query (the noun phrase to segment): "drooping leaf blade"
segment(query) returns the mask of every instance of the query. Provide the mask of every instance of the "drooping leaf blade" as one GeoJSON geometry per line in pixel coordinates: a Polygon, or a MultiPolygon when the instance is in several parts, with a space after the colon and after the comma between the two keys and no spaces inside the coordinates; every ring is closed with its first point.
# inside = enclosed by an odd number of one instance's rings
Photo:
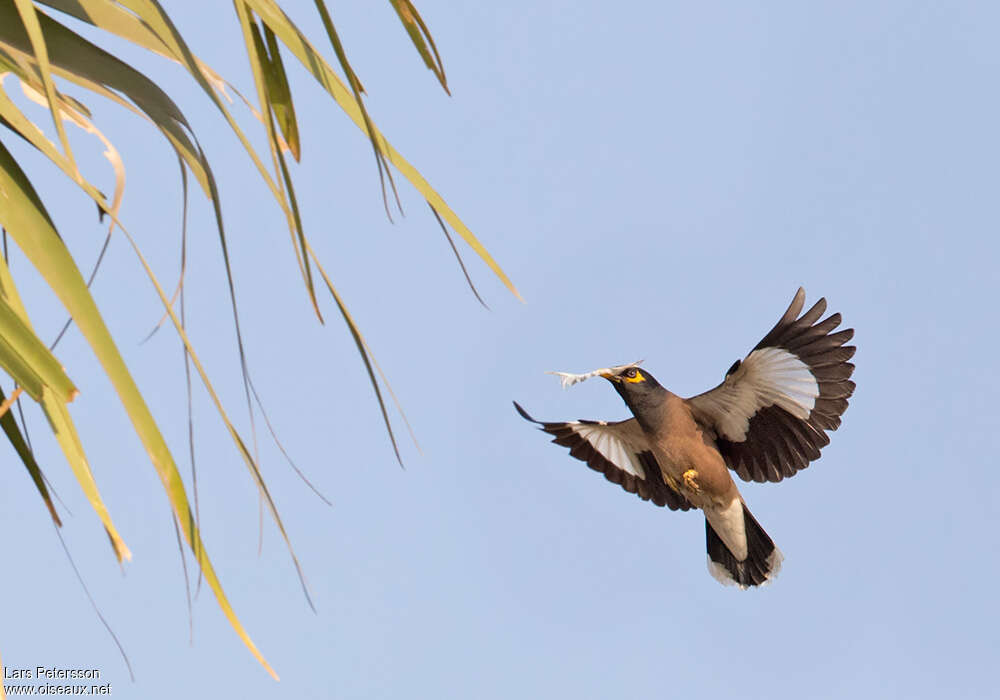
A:
{"type": "Polygon", "coordinates": [[[280,48],[273,32],[265,25],[263,33],[267,51],[267,63],[268,69],[265,74],[267,84],[269,101],[275,117],[287,145],[296,161],[301,159],[301,146],[294,104],[280,52],[280,48]]]}
{"type": "MultiPolygon", "coordinates": [[[[210,175],[200,151],[190,139],[191,129],[182,112],[164,91],[138,71],[46,15],[41,15],[38,20],[46,42],[52,72],[57,75],[128,106],[121,96],[126,96],[164,135],[189,167],[207,194],[210,189],[210,175]]],[[[34,62],[30,42],[11,7],[0,1],[0,49],[34,62]]],[[[31,76],[22,74],[22,79],[31,82],[31,76]]]]}
{"type": "Polygon", "coordinates": [[[364,90],[359,79],[347,58],[344,48],[332,20],[324,0],[313,0],[321,19],[322,23],[353,94],[355,107],[360,111],[363,124],[363,131],[368,137],[372,146],[378,170],[384,205],[387,216],[391,219],[385,183],[386,178],[392,190],[397,206],[402,209],[399,197],[391,171],[388,167],[385,151],[377,135],[377,131],[367,111],[362,96],[364,90]]]}
{"type": "Polygon", "coordinates": [[[43,395],[41,405],[56,438],[65,456],[85,495],[102,522],[118,563],[131,559],[131,552],[113,524],[110,514],[101,496],[91,470],[80,439],[66,405],[46,391],[43,395]]]}
{"type": "MultiPolygon", "coordinates": [[[[275,34],[290,50],[352,120],[364,133],[368,133],[365,120],[354,96],[324,59],[273,0],[247,0],[247,2],[275,34]]],[[[517,299],[523,298],[508,277],[478,239],[426,180],[384,137],[373,124],[375,135],[388,158],[442,217],[476,253],[488,266],[517,299]]]]}
{"type": "Polygon", "coordinates": [[[69,312],[111,381],[162,482],[179,524],[221,608],[234,629],[257,660],[276,679],[276,674],[258,650],[237,618],[222,589],[193,519],[183,482],[164,439],[104,322],[78,268],[52,225],[34,189],[4,145],[0,141],[0,189],[7,197],[0,197],[0,221],[69,312]]]}
{"type": "MultiPolygon", "coordinates": [[[[305,235],[292,180],[286,164],[282,147],[275,131],[272,117],[276,112],[272,101],[274,91],[280,93],[288,90],[286,82],[284,88],[271,86],[274,79],[267,76],[273,70],[266,46],[259,27],[244,4],[237,2],[236,9],[241,25],[261,107],[260,118],[266,129],[270,151],[275,168],[281,175],[281,196],[287,199],[288,205],[286,209],[293,248],[315,312],[322,323],[323,319],[316,296],[309,259],[305,252],[305,235]]],[[[289,92],[287,104],[291,105],[289,92]]],[[[291,115],[294,124],[294,111],[291,115]]],[[[295,132],[297,140],[297,126],[295,132]]]]}
{"type": "Polygon", "coordinates": [[[13,0],[21,19],[23,29],[28,36],[35,59],[39,67],[45,93],[52,113],[55,126],[67,158],[73,163],[73,156],[65,130],[61,120],[57,116],[55,90],[50,68],[47,44],[42,32],[37,11],[32,0],[13,0]]]}
{"type": "MultiPolygon", "coordinates": [[[[0,418],[0,427],[25,466],[35,486],[42,498],[54,522],[58,527],[63,525],[56,511],[40,468],[26,442],[11,411],[7,411],[0,418]]],[[[8,399],[0,388],[0,402],[4,402],[8,399]]]]}
{"type": "Polygon", "coordinates": [[[0,364],[4,367],[17,383],[25,387],[26,391],[37,401],[41,401],[41,389],[31,387],[26,383],[10,369],[7,362],[11,362],[17,367],[26,367],[31,376],[32,383],[36,378],[40,383],[42,389],[47,388],[52,391],[55,397],[64,402],[72,401],[79,392],[66,373],[60,362],[49,350],[47,346],[15,312],[4,298],[0,295],[0,364]]]}
{"type": "Polygon", "coordinates": [[[448,86],[442,61],[430,32],[416,8],[410,0],[390,0],[417,51],[423,59],[427,68],[433,72],[447,94],[451,94],[448,86]]]}
{"type": "MultiPolygon", "coordinates": [[[[255,462],[238,434],[222,408],[221,403],[215,395],[206,375],[202,371],[202,377],[216,404],[222,418],[234,440],[240,454],[248,466],[269,507],[271,513],[285,541],[297,570],[302,578],[304,589],[308,600],[309,595],[301,568],[293,549],[290,540],[261,476],[255,462]]],[[[65,170],[67,165],[61,154],[55,151],[47,141],[30,128],[30,122],[26,125],[22,123],[24,117],[13,109],[7,112],[21,127],[32,141],[36,145],[58,165],[65,170]]],[[[100,208],[108,207],[103,198],[97,190],[86,183],[78,181],[93,198],[100,208]]],[[[9,110],[13,106],[8,99],[5,103],[0,92],[0,110],[4,109],[6,103],[9,110]]],[[[214,195],[214,184],[206,165],[206,170],[209,176],[209,182],[214,195]]],[[[232,285],[232,278],[228,270],[228,261],[227,263],[227,274],[229,274],[230,285],[232,285]]],[[[106,210],[110,214],[114,220],[114,210],[106,210]]],[[[223,237],[223,250],[225,256],[225,242],[223,237]]],[[[233,292],[234,308],[235,314],[235,296],[233,292]]],[[[193,353],[193,349],[189,347],[189,352],[193,353]]],[[[0,111],[0,116],[5,112],[0,111]]]]}
{"type": "MultiPolygon", "coordinates": [[[[131,558],[131,554],[114,525],[97,487],[66,405],[65,395],[59,396],[44,384],[37,399],[48,419],[59,444],[86,497],[102,522],[118,561],[131,558]]],[[[14,163],[6,163],[0,158],[0,189],[6,196],[0,204],[0,224],[9,230],[13,237],[15,228],[24,226],[51,227],[51,223],[41,206],[37,196],[29,197],[18,196],[27,190],[30,194],[34,194],[30,184],[14,163]]],[[[28,333],[35,334],[6,263],[0,257],[0,306],[15,317],[28,333]]],[[[33,473],[33,458],[27,461],[21,456],[25,466],[33,473]]],[[[6,152],[0,142],[0,157],[6,152]]]]}

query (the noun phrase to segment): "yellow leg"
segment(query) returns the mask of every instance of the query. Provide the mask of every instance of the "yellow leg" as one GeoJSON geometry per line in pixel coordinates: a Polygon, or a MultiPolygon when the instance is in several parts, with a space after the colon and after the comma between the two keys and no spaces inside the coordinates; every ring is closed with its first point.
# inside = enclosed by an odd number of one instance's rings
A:
{"type": "Polygon", "coordinates": [[[692,491],[699,491],[700,488],[696,481],[698,474],[696,470],[692,469],[689,469],[682,474],[682,476],[685,486],[692,491]]]}

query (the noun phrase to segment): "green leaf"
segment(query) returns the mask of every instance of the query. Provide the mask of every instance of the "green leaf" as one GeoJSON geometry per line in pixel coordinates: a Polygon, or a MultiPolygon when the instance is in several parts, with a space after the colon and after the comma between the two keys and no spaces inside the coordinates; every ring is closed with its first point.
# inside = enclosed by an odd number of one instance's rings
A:
{"type": "Polygon", "coordinates": [[[95,26],[172,60],[178,59],[150,28],[133,14],[113,0],[37,0],[38,3],[54,8],[79,20],[95,26]]]}
{"type": "Polygon", "coordinates": [[[183,325],[177,316],[164,291],[134,239],[124,227],[118,222],[119,227],[129,242],[161,300],[183,343],[185,348],[218,412],[256,483],[260,493],[270,512],[283,538],[299,577],[308,602],[313,606],[303,572],[283,523],[256,462],[226,413],[219,397],[215,391],[188,337],[183,325]]]}
{"type": "Polygon", "coordinates": [[[311,246],[309,252],[313,259],[354,340],[358,351],[361,356],[371,384],[376,396],[384,423],[388,432],[397,461],[402,465],[402,461],[385,405],[372,365],[369,349],[356,323],[329,277],[326,273],[311,246]]]}
{"type": "Polygon", "coordinates": [[[66,404],[58,400],[47,391],[43,393],[41,405],[48,419],[53,432],[88,500],[103,523],[118,562],[131,559],[131,553],[113,524],[108,510],[100,494],[74,424],[69,414],[66,404]]]}
{"type": "Polygon", "coordinates": [[[75,263],[51,223],[33,187],[0,141],[0,194],[0,224],[5,227],[66,308],[110,379],[163,484],[179,525],[222,609],[231,625],[257,659],[274,678],[278,677],[249,637],[226,598],[195,524],[181,477],[164,439],[122,358],[75,263]]]}
{"type": "MultiPolygon", "coordinates": [[[[317,81],[334,99],[360,130],[368,134],[365,117],[352,94],[321,55],[316,50],[273,0],[246,0],[247,4],[254,9],[264,22],[298,59],[317,81]]],[[[437,213],[456,231],[518,299],[523,299],[506,274],[470,230],[416,169],[400,155],[373,125],[374,136],[389,159],[420,193],[437,213]]]]}
{"type": "MultiPolygon", "coordinates": [[[[40,468],[36,461],[32,452],[28,446],[10,410],[7,410],[0,418],[0,426],[26,468],[32,480],[40,494],[56,526],[62,526],[62,523],[56,511],[40,468]]],[[[0,402],[7,402],[7,397],[0,388],[0,402]]]]}
{"type": "MultiPolygon", "coordinates": [[[[288,547],[296,567],[299,571],[301,577],[301,570],[284,527],[264,484],[256,465],[250,457],[242,440],[238,435],[222,409],[221,404],[213,393],[219,412],[227,426],[241,455],[247,463],[258,485],[265,497],[270,507],[271,512],[288,547]]],[[[219,213],[218,200],[211,174],[206,165],[205,169],[212,194],[213,201],[216,205],[216,212],[220,227],[220,234],[227,271],[229,279],[235,314],[235,294],[231,275],[229,268],[224,235],[221,228],[221,214],[219,213]]],[[[11,119],[19,125],[28,138],[32,138],[32,129],[28,126],[31,124],[24,119],[9,100],[0,99],[0,115],[9,114],[11,119]]],[[[44,138],[35,135],[32,142],[44,152],[66,171],[67,166],[65,160],[48,144],[44,138]]],[[[77,178],[78,183],[82,185],[100,207],[108,207],[100,193],[81,178],[77,178]]],[[[211,386],[203,372],[203,379],[211,392],[211,386]]],[[[114,217],[114,211],[109,209],[109,213],[114,217]]],[[[237,321],[237,333],[239,334],[238,319],[237,321]]],[[[189,345],[189,352],[193,352],[189,345]]],[[[297,220],[297,207],[295,212],[297,220]]],[[[182,115],[179,120],[184,120],[182,115]]],[[[121,227],[120,222],[116,222],[121,227]]],[[[318,314],[318,304],[316,308],[318,314]]]]}
{"type": "MultiPolygon", "coordinates": [[[[111,521],[110,515],[102,499],[88,464],[65,401],[54,394],[52,390],[43,385],[38,399],[69,464],[89,501],[103,523],[118,562],[131,558],[130,552],[111,521]]],[[[22,187],[6,186],[0,176],[0,190],[7,195],[13,216],[0,205],[0,224],[8,228],[13,236],[13,226],[34,220],[41,226],[52,226],[43,209],[39,210],[38,196],[22,199],[17,196],[25,184],[30,194],[34,194],[30,184],[18,170],[16,164],[11,165],[0,162],[0,175],[5,172],[10,175],[10,184],[15,185],[23,183],[22,187]]],[[[0,257],[0,302],[30,334],[34,334],[31,324],[5,261],[0,257]]],[[[41,476],[26,445],[19,448],[16,439],[12,440],[26,467],[38,483],[41,476]]],[[[51,513],[55,513],[45,490],[43,494],[51,513]]],[[[11,434],[4,426],[9,438],[11,434]]],[[[9,411],[4,417],[10,418],[9,411]]]]}
{"type": "MultiPolygon", "coordinates": [[[[181,63],[220,109],[293,226],[293,212],[278,187],[216,93],[209,78],[218,78],[188,48],[158,4],[147,0],[123,0],[120,4],[105,0],[39,0],[50,6],[181,63]]],[[[260,16],[269,30],[284,43],[364,133],[375,139],[386,156],[487,265],[517,298],[522,298],[507,276],[466,225],[411,164],[396,151],[372,123],[366,127],[366,113],[329,65],[301,33],[273,0],[247,0],[246,4],[260,16]]],[[[113,56],[107,55],[50,18],[41,16],[41,25],[51,51],[55,41],[46,28],[49,22],[77,39],[80,45],[72,44],[72,52],[80,51],[79,74],[53,59],[58,74],[115,100],[117,95],[104,89],[105,83],[90,76],[92,65],[100,68],[108,87],[129,95],[165,134],[192,170],[208,195],[215,198],[214,182],[210,186],[206,178],[207,164],[188,139],[184,129],[189,128],[176,106],[154,85],[133,85],[134,81],[142,82],[145,78],[125,64],[113,67],[106,65],[108,60],[117,61],[113,56]],[[126,75],[113,75],[119,71],[126,75]]],[[[0,3],[0,49],[6,35],[20,34],[20,51],[30,51],[30,45],[16,17],[0,3]]],[[[423,23],[414,9],[413,18],[424,31],[423,23]]],[[[119,103],[131,108],[129,104],[118,99],[119,103]]],[[[431,48],[436,52],[427,32],[431,48]]]]}
{"type": "Polygon", "coordinates": [[[36,401],[40,401],[45,388],[45,384],[41,377],[30,364],[22,358],[18,352],[6,342],[4,338],[0,337],[0,365],[14,380],[20,386],[36,401]]]}
{"type": "Polygon", "coordinates": [[[290,89],[280,53],[280,49],[274,34],[270,29],[265,26],[264,33],[267,49],[267,59],[265,75],[267,84],[270,105],[286,143],[296,161],[300,161],[301,148],[296,117],[290,89]]]}
{"type": "MultiPolygon", "coordinates": [[[[72,163],[60,153],[35,124],[29,120],[11,100],[0,83],[0,117],[5,125],[31,144],[62,170],[71,180],[75,180],[96,203],[110,208],[110,204],[99,190],[81,176],[74,172],[72,163]]],[[[64,102],[59,102],[60,109],[66,109],[69,105],[64,102]]]]}
{"type": "Polygon", "coordinates": [[[391,219],[384,179],[388,178],[397,206],[401,209],[401,205],[393,177],[386,161],[385,151],[377,136],[377,131],[368,113],[361,96],[364,91],[360,81],[348,60],[344,49],[325,4],[324,0],[313,0],[315,4],[339,62],[348,80],[348,84],[353,94],[355,106],[360,112],[363,124],[363,131],[370,139],[378,169],[384,204],[387,216],[391,219]]]}
{"type": "MultiPolygon", "coordinates": [[[[0,418],[0,426],[11,443],[30,475],[57,526],[62,525],[50,496],[40,468],[36,461],[32,452],[12,415],[12,411],[8,410],[0,418]]],[[[0,295],[22,322],[30,328],[30,321],[11,276],[5,260],[0,256],[0,295]]],[[[0,400],[5,403],[9,401],[0,389],[0,400]]]]}
{"type": "MultiPolygon", "coordinates": [[[[285,161],[283,149],[275,132],[272,116],[276,111],[271,102],[273,91],[281,92],[282,88],[271,86],[268,75],[271,70],[271,62],[267,55],[267,50],[256,22],[251,18],[249,8],[238,2],[236,8],[241,25],[261,107],[261,120],[266,128],[271,155],[276,169],[281,173],[283,189],[280,195],[287,196],[288,206],[285,211],[291,213],[288,222],[294,251],[315,312],[322,323],[323,319],[316,296],[313,279],[308,257],[305,252],[306,240],[292,180],[285,161]]],[[[288,105],[292,105],[289,94],[288,105]]],[[[294,124],[294,112],[292,112],[293,128],[294,124]]],[[[295,127],[296,141],[297,143],[297,127],[295,127]]],[[[287,92],[287,82],[283,90],[287,92]]]]}
{"type": "Polygon", "coordinates": [[[410,0],[390,0],[410,38],[415,47],[427,66],[437,77],[442,87],[447,94],[451,94],[448,88],[443,65],[432,36],[420,15],[410,0]]]}
{"type": "Polygon", "coordinates": [[[37,401],[41,401],[42,391],[46,387],[53,391],[56,398],[64,402],[72,401],[79,392],[67,375],[61,364],[47,347],[13,310],[6,300],[0,297],[0,363],[18,384],[24,387],[28,394],[37,401]],[[24,367],[31,376],[22,378],[11,367],[24,367]],[[35,385],[35,380],[41,384],[35,385]]]}
{"type": "MultiPolygon", "coordinates": [[[[188,166],[207,194],[214,190],[214,183],[200,149],[191,141],[189,124],[175,103],[157,86],[141,73],[49,17],[41,14],[39,21],[48,48],[50,64],[55,74],[115,101],[128,109],[142,113],[161,131],[188,166]]],[[[12,8],[4,2],[0,2],[0,50],[8,53],[11,59],[20,58],[30,63],[35,61],[30,42],[12,8]]],[[[38,80],[21,70],[18,75],[27,83],[34,84],[38,80]]]]}
{"type": "MultiPolygon", "coordinates": [[[[6,113],[14,121],[33,143],[49,156],[59,166],[66,170],[67,164],[62,156],[54,150],[44,137],[41,137],[28,121],[20,114],[9,100],[0,99],[0,114],[6,113]],[[2,111],[6,107],[6,112],[2,111]]],[[[293,551],[292,551],[290,542],[275,508],[272,502],[258,470],[241,439],[236,432],[231,423],[225,415],[221,408],[221,403],[217,403],[223,419],[229,429],[234,440],[241,455],[248,464],[258,486],[262,491],[271,509],[271,511],[288,546],[295,565],[301,576],[301,568],[293,551]]],[[[220,599],[220,605],[226,613],[237,632],[248,646],[273,676],[273,672],[256,650],[249,638],[242,629],[221,592],[216,581],[214,586],[216,594],[220,599]]],[[[87,191],[97,204],[114,217],[114,211],[108,209],[103,196],[94,188],[80,178],[76,178],[77,182],[87,191]]],[[[79,458],[73,459],[76,454],[72,448],[74,443],[67,438],[67,442],[63,445],[71,464],[80,465],[86,463],[82,458],[82,451],[79,455],[79,458]]],[[[203,548],[198,544],[192,544],[191,546],[199,563],[204,563],[200,556],[203,552],[203,548]]],[[[214,183],[211,178],[211,173],[207,170],[207,163],[205,172],[208,174],[208,180],[213,196],[213,200],[217,203],[217,197],[215,196],[214,183]]],[[[50,420],[54,426],[60,425],[58,416],[50,416],[50,420]]],[[[217,399],[211,389],[211,385],[207,383],[207,377],[203,376],[207,386],[215,399],[217,399]]],[[[208,576],[209,571],[205,571],[206,575],[211,584],[214,576],[208,576]]],[[[68,433],[64,430],[61,435],[68,436],[68,433]]],[[[120,223],[115,218],[115,222],[120,226],[120,223]]],[[[185,529],[185,536],[190,533],[185,529]]],[[[225,243],[223,238],[223,246],[225,251],[225,243]]],[[[230,283],[232,283],[231,276],[230,277],[230,283]]],[[[305,586],[303,577],[303,586],[305,586]]]]}
{"type": "Polygon", "coordinates": [[[33,54],[40,69],[42,80],[57,132],[60,138],[66,157],[73,163],[72,152],[61,120],[56,115],[55,105],[56,101],[54,83],[52,79],[51,70],[46,42],[41,29],[37,12],[32,0],[13,0],[21,17],[22,25],[29,38],[33,54]]]}

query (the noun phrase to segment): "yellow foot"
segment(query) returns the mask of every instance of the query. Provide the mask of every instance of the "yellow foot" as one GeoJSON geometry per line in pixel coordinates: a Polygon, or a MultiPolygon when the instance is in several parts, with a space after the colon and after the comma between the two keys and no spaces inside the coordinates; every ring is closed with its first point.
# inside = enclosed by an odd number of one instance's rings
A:
{"type": "Polygon", "coordinates": [[[682,474],[682,476],[685,486],[692,491],[699,491],[700,488],[696,481],[698,474],[696,470],[692,469],[689,469],[682,474]]]}

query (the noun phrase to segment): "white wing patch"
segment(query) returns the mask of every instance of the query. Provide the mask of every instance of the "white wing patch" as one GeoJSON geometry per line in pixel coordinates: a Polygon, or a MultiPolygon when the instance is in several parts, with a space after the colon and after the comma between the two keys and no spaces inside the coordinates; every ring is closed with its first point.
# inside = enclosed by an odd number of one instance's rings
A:
{"type": "Polygon", "coordinates": [[[593,377],[605,374],[617,374],[624,370],[633,367],[637,367],[642,361],[635,362],[623,365],[597,369],[589,372],[578,374],[563,372],[551,371],[547,373],[556,375],[560,377],[561,384],[564,389],[593,377]]]}
{"type": "Polygon", "coordinates": [[[636,449],[623,440],[609,428],[607,422],[592,423],[573,423],[569,424],[573,431],[589,444],[606,459],[619,468],[643,480],[646,479],[644,468],[635,455],[636,449]]]}
{"type": "Polygon", "coordinates": [[[761,408],[772,405],[779,406],[800,420],[808,420],[820,391],[818,383],[806,364],[794,355],[780,348],[766,347],[752,352],[733,374],[728,377],[722,388],[724,394],[716,405],[722,418],[717,422],[721,433],[727,438],[738,442],[745,439],[750,419],[761,408]]]}

